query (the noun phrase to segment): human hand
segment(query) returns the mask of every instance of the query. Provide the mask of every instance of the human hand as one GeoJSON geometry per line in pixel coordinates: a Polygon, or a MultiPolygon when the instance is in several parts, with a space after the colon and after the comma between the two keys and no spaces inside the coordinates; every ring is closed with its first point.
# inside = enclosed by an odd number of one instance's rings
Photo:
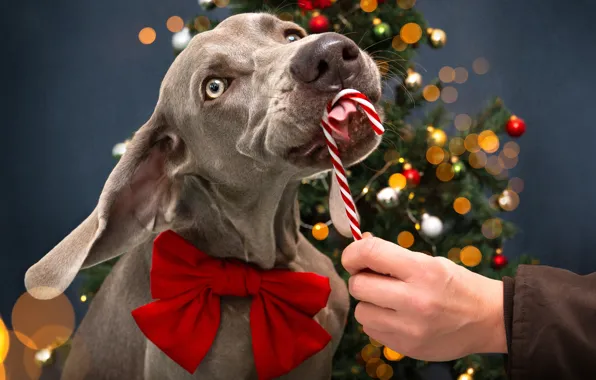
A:
{"type": "Polygon", "coordinates": [[[422,253],[414,252],[365,233],[365,238],[349,245],[343,252],[342,265],[352,275],[349,281],[349,290],[353,297],[361,301],[356,307],[355,317],[367,335],[403,355],[421,360],[434,361],[447,361],[475,353],[507,353],[503,309],[503,286],[501,281],[493,280],[470,271],[443,257],[432,257],[422,253]]]}

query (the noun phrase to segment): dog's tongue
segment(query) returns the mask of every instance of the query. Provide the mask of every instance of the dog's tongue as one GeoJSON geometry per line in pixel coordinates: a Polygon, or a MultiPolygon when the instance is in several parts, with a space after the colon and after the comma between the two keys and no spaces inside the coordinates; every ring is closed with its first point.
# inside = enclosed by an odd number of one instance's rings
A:
{"type": "Polygon", "coordinates": [[[357,111],[356,107],[353,101],[348,99],[342,99],[335,104],[329,113],[328,117],[330,121],[330,125],[333,131],[335,136],[345,141],[350,141],[349,130],[349,115],[357,111]]]}

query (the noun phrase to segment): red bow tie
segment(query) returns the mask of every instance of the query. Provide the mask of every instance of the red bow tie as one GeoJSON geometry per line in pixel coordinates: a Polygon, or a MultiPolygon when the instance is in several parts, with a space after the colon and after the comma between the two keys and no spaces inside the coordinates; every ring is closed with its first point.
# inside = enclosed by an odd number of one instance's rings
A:
{"type": "Polygon", "coordinates": [[[250,320],[254,360],[259,379],[271,379],[285,374],[325,347],[332,338],[312,317],[326,306],[331,289],[328,278],[312,273],[300,273],[277,269],[262,271],[242,262],[212,258],[200,251],[173,231],[165,231],[154,240],[151,274],[151,297],[157,300],[134,310],[132,314],[137,324],[146,337],[188,372],[194,373],[214,342],[220,322],[220,296],[252,297],[250,320]]]}

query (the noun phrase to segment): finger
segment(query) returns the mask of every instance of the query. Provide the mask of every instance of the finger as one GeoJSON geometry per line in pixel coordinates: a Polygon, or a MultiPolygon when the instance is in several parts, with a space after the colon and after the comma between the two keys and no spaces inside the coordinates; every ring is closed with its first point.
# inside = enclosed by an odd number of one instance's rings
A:
{"type": "Polygon", "coordinates": [[[355,319],[364,327],[366,327],[385,332],[391,333],[398,330],[399,326],[398,315],[394,310],[384,308],[365,302],[361,302],[356,305],[354,313],[355,319]]]}
{"type": "Polygon", "coordinates": [[[409,278],[417,269],[421,260],[427,259],[426,255],[410,251],[397,245],[376,237],[371,237],[351,243],[343,252],[342,257],[342,264],[347,271],[352,275],[366,269],[369,269],[375,272],[388,275],[403,280],[409,278]]]}
{"type": "Polygon", "coordinates": [[[407,294],[406,288],[407,284],[392,277],[371,273],[363,273],[361,272],[354,275],[349,278],[349,291],[352,296],[358,300],[373,304],[384,308],[396,310],[406,302],[407,294]]]}
{"type": "Polygon", "coordinates": [[[364,239],[372,237],[374,237],[374,235],[373,234],[369,232],[364,232],[366,233],[362,233],[364,234],[362,235],[364,239]]]}

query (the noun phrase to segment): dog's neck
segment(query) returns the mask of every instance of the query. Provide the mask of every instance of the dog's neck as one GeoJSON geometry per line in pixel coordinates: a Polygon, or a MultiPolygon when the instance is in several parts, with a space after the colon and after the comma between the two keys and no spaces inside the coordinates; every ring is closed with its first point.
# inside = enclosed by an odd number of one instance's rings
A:
{"type": "Polygon", "coordinates": [[[300,182],[282,174],[267,179],[257,178],[241,188],[217,184],[195,177],[190,182],[193,195],[185,198],[192,199],[192,203],[183,203],[183,209],[187,210],[189,219],[193,223],[184,228],[180,229],[180,233],[197,247],[211,256],[225,258],[233,257],[256,265],[264,269],[284,266],[296,257],[299,238],[299,210],[297,202],[297,195],[300,182]]]}

